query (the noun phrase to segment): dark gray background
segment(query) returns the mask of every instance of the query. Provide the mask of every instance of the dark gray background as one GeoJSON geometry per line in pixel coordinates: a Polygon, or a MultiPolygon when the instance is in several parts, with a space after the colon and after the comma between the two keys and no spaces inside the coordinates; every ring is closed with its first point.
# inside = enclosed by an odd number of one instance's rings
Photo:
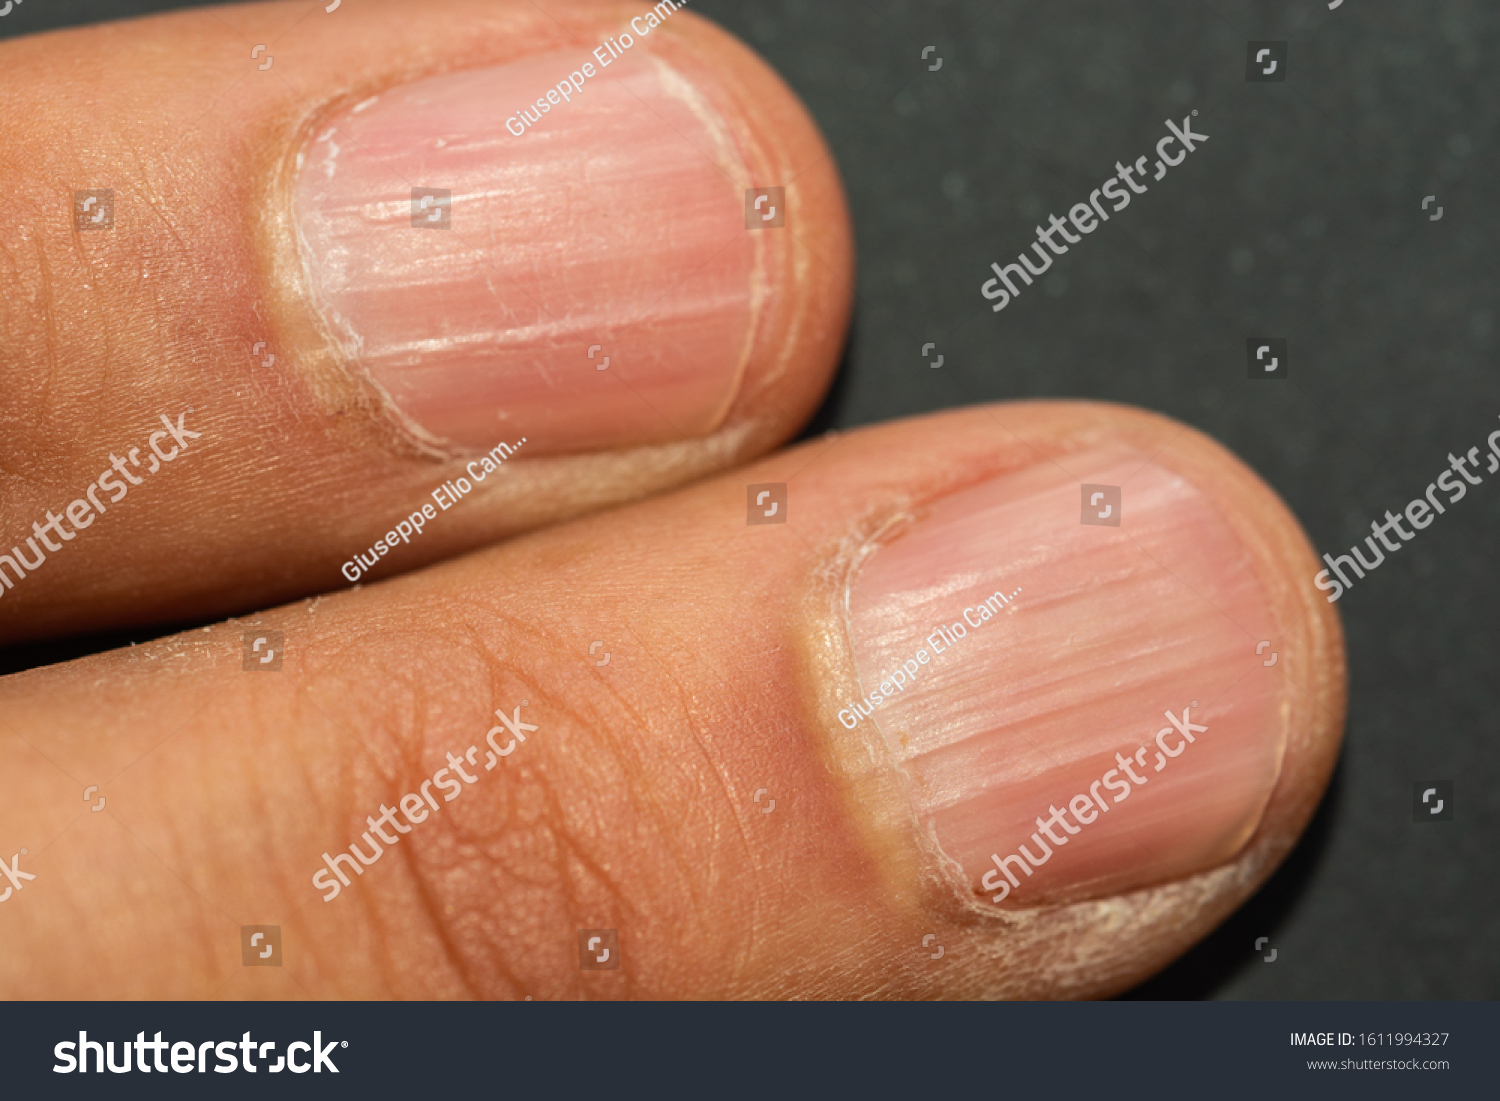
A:
{"type": "MultiPolygon", "coordinates": [[[[859,246],[857,315],[844,365],[809,434],[983,401],[1040,396],[1084,397],[1134,403],[1184,420],[1231,446],[1285,497],[1320,551],[1344,551],[1387,509],[1398,511],[1459,455],[1500,427],[1500,374],[1496,368],[1496,127],[1500,120],[1500,6],[1489,0],[1299,2],[1060,0],[695,0],[691,7],[735,32],[765,56],[805,100],[834,150],[850,195],[859,246]],[[1085,198],[1121,162],[1135,159],[1192,109],[1210,141],[1064,257],[997,316],[979,296],[992,260],[1010,262],[1034,237],[1033,225],[1085,198]],[[1286,381],[1247,380],[1245,340],[1285,336],[1292,370],[1286,381]],[[1290,43],[1285,83],[1246,83],[1246,44],[1255,39],[1290,43]],[[934,371],[920,353],[930,340],[945,363],[934,371]],[[1437,223],[1420,206],[1429,194],[1444,211],[1437,223]]],[[[1328,796],[1302,843],[1270,883],[1217,933],[1133,996],[1245,998],[1492,998],[1500,993],[1500,892],[1493,847],[1500,833],[1497,611],[1500,588],[1486,576],[1500,532],[1500,472],[1476,488],[1340,601],[1351,660],[1351,707],[1343,755],[1328,796]],[[1414,780],[1455,780],[1455,820],[1418,826],[1410,820],[1414,780]],[[1251,948],[1264,935],[1279,955],[1266,965],[1251,948]]],[[[0,22],[1,36],[184,5],[171,3],[29,0],[0,22]]],[[[1,671],[121,642],[115,637],[0,653],[1,671]]]]}

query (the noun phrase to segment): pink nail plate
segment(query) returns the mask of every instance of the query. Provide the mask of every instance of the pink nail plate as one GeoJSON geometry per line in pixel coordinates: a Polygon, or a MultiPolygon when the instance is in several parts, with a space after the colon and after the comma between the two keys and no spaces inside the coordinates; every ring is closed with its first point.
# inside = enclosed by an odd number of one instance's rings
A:
{"type": "Polygon", "coordinates": [[[595,74],[544,114],[534,104],[592,57],[585,49],[427,79],[393,88],[343,110],[316,127],[300,161],[293,202],[305,274],[316,307],[345,355],[380,386],[413,429],[435,443],[480,450],[526,435],[529,454],[581,452],[702,437],[720,425],[737,391],[753,337],[765,241],[744,227],[744,193],[751,183],[734,135],[704,95],[668,64],[639,47],[595,74]],[[415,207],[413,188],[447,190],[452,200],[415,207]],[[540,121],[507,126],[524,104],[540,121]]]}
{"type": "Polygon", "coordinates": [[[963,872],[977,898],[1008,908],[1103,897],[1205,871],[1232,858],[1254,832],[1279,775],[1284,743],[1280,708],[1282,671],[1256,654],[1257,641],[1277,638],[1269,601],[1241,540],[1207,493],[1168,467],[1122,445],[1040,463],[945,497],[861,564],[848,592],[849,627],[862,694],[838,715],[845,727],[874,724],[901,769],[923,831],[963,872]],[[1117,525],[1081,522],[1110,508],[1109,493],[1092,503],[1080,486],[1119,487],[1117,525]]]}

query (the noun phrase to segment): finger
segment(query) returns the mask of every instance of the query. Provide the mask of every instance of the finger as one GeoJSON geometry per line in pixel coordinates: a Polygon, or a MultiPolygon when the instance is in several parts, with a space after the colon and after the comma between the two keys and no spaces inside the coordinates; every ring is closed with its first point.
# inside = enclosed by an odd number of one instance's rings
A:
{"type": "Polygon", "coordinates": [[[779,78],[727,34],[674,5],[439,1],[414,20],[409,5],[373,0],[328,11],[302,2],[222,7],[17,41],[0,47],[0,94],[8,127],[0,178],[15,215],[0,228],[0,382],[8,393],[0,465],[0,637],[13,638],[239,611],[412,568],[478,544],[729,467],[788,438],[816,404],[835,364],[849,308],[850,236],[838,175],[811,120],[779,78]]]}
{"type": "Polygon", "coordinates": [[[241,673],[241,623],[10,678],[2,685],[0,761],[16,795],[0,812],[0,850],[32,846],[35,882],[0,912],[7,941],[29,947],[0,961],[0,988],[9,996],[279,996],[518,997],[1071,997],[1108,995],[1144,978],[1200,938],[1264,880],[1303,829],[1330,773],[1343,717],[1344,663],[1336,613],[1310,587],[1317,560],[1276,495],[1231,455],[1189,427],[1118,406],[1040,403],[988,407],[879,427],[811,443],[740,473],[363,590],[265,614],[252,634],[285,633],[280,673],[241,673]],[[238,926],[278,925],[287,948],[284,972],[240,971],[238,926]],[[1099,522],[1092,485],[1115,487],[1118,526],[1099,522]],[[98,814],[82,809],[77,785],[99,782],[110,803],[98,814]],[[618,970],[595,969],[604,948],[615,950],[618,970]],[[115,906],[103,931],[88,915],[115,906]]]}

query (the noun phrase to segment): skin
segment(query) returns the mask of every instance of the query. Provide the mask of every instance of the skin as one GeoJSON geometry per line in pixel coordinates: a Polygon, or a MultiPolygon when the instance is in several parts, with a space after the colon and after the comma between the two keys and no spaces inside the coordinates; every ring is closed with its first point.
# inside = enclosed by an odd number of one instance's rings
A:
{"type": "Polygon", "coordinates": [[[0,154],[0,171],[41,228],[24,249],[8,239],[5,296],[6,342],[5,531],[18,530],[89,482],[160,413],[163,387],[201,411],[216,444],[173,462],[171,492],[153,493],[0,599],[0,628],[11,638],[244,609],[270,609],[149,644],[0,679],[0,839],[37,878],[0,908],[0,998],[476,998],[1099,997],[1128,988],[1177,957],[1254,891],[1297,840],[1331,773],[1344,714],[1344,658],[1336,611],[1304,590],[1319,565],[1286,507],[1231,454],[1187,427],[1124,406],[1026,402],[969,409],[828,437],[665,495],[578,519],[581,513],[741,463],[791,434],[824,389],[846,319],[850,246],[838,183],[799,107],[744,49],[686,12],[673,17],[713,63],[740,80],[744,126],[765,128],[768,154],[801,171],[809,214],[788,268],[795,286],[764,361],[720,434],[673,448],[520,463],[516,494],[468,502],[388,571],[451,559],[386,581],[268,607],[330,586],[341,560],[388,531],[391,501],[411,502],[463,467],[417,449],[315,334],[272,223],[287,149],[317,110],[396,80],[485,63],[625,22],[636,6],[447,3],[414,21],[406,5],[365,3],[281,35],[305,5],[254,5],[61,34],[0,48],[0,101],[19,129],[0,154]],[[1214,493],[1271,594],[1289,691],[1281,712],[1289,733],[1281,777],[1256,833],[1228,865],[1093,903],[1001,912],[968,895],[932,858],[873,726],[845,734],[835,711],[858,692],[842,613],[845,578],[875,534],[973,482],[1112,440],[1144,448],[1214,493]],[[106,264],[84,296],[85,252],[66,222],[69,181],[94,177],[58,135],[74,133],[94,80],[110,86],[97,156],[115,167],[114,185],[158,197],[157,219],[115,230],[124,257],[163,265],[152,286],[106,264]],[[439,805],[331,903],[310,882],[313,873],[409,792],[439,805]],[[269,322],[296,371],[264,377],[202,349],[247,347],[269,322]],[[789,482],[795,513],[786,526],[745,527],[746,483],[789,482]],[[492,771],[483,770],[484,733],[520,704],[536,730],[492,771]],[[281,925],[287,966],[243,969],[238,925],[281,925]],[[249,81],[193,121],[247,60],[241,42],[273,41],[279,81],[249,81]],[[580,973],[575,930],[619,929],[622,968],[580,973]],[[280,672],[242,672],[243,633],[284,632],[280,672]],[[480,746],[473,785],[436,773],[480,746]],[[130,60],[148,46],[186,60],[168,72],[130,60]],[[108,804],[95,813],[78,796],[91,784],[108,804]],[[941,962],[919,947],[928,933],[947,949],[941,962]],[[170,173],[159,150],[180,144],[170,173]]]}
{"type": "MultiPolygon", "coordinates": [[[[339,565],[369,546],[474,456],[437,454],[408,432],[367,381],[340,358],[305,296],[289,218],[296,153],[322,117],[403,81],[596,43],[646,8],[636,3],[548,3],[436,0],[415,20],[408,4],[371,0],[326,13],[304,3],[254,4],[167,15],[0,44],[0,109],[7,120],[0,177],[13,213],[0,227],[0,382],[7,394],[0,437],[0,534],[14,532],[82,492],[119,452],[188,408],[187,426],[205,435],[165,469],[171,490],[131,487],[150,503],[110,514],[110,538],[83,540],[0,599],[0,641],[242,612],[340,585],[339,565]],[[116,190],[116,224],[107,234],[74,232],[71,191],[96,185],[116,190]],[[272,42],[273,67],[261,72],[249,55],[253,44],[272,42]],[[275,370],[261,367],[249,351],[264,340],[278,353],[275,370]],[[89,602],[65,599],[83,583],[93,591],[89,602]]],[[[467,504],[372,572],[375,578],[733,467],[786,441],[815,409],[839,359],[852,300],[852,236],[837,167],[808,114],[775,73],[735,39],[685,9],[651,35],[649,47],[708,91],[758,179],[786,180],[795,233],[770,235],[769,302],[735,401],[711,435],[664,445],[516,462],[500,487],[467,504]]]]}
{"type": "Polygon", "coordinates": [[[296,986],[316,997],[1076,997],[1109,995],[1149,975],[1210,929],[1264,880],[1307,822],[1333,765],[1343,713],[1343,658],[1335,613],[1297,588],[1315,563],[1295,523],[1265,486],[1220,447],[1184,426],[1119,406],[1043,402],[960,411],[826,439],[674,495],[545,531],[404,578],[260,614],[253,626],[286,633],[286,664],[278,675],[240,672],[242,621],[8,678],[0,687],[0,768],[12,781],[0,836],[42,837],[27,865],[46,883],[0,913],[6,939],[29,947],[0,957],[0,993],[13,997],[192,997],[229,985],[232,997],[283,996],[296,986]],[[923,849],[892,765],[865,734],[842,736],[834,713],[855,686],[839,609],[845,568],[873,531],[932,499],[1045,454],[1062,457],[1106,436],[1160,449],[1179,470],[1212,486],[1273,590],[1291,691],[1284,703],[1290,735],[1282,776],[1256,835],[1228,866],[1098,903],[1001,914],[965,897],[923,849]],[[309,883],[321,854],[359,838],[367,816],[412,790],[524,699],[523,718],[539,726],[505,763],[432,816],[330,904],[309,883]],[[281,924],[293,964],[271,980],[237,975],[237,924],[281,924]],[[799,510],[795,525],[761,529],[742,525],[745,483],[790,480],[799,510]],[[617,972],[579,973],[564,929],[620,928],[628,964],[617,972]],[[953,964],[935,968],[912,948],[933,931],[953,964]],[[80,811],[78,787],[100,782],[107,813],[80,811]],[[778,806],[763,816],[752,794],[765,787],[778,806]],[[594,639],[606,641],[608,667],[588,656],[594,639]]]}

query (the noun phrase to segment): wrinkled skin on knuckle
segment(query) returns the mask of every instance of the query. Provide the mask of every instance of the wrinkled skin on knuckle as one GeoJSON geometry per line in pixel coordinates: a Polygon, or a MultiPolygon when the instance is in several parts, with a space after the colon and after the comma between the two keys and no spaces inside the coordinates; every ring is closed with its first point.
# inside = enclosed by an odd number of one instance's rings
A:
{"type": "MultiPolygon", "coordinates": [[[[478,750],[460,794],[440,807],[389,850],[406,865],[399,882],[389,878],[389,899],[360,900],[380,913],[375,925],[406,937],[425,961],[404,961],[400,945],[384,943],[379,948],[398,974],[418,965],[450,970],[466,995],[481,998],[659,997],[713,991],[734,980],[736,930],[718,927],[707,893],[731,867],[744,866],[748,851],[711,754],[694,737],[687,693],[669,677],[639,686],[633,677],[603,677],[566,642],[530,620],[492,608],[454,608],[442,633],[387,622],[329,664],[312,690],[325,710],[358,699],[357,798],[345,807],[354,840],[381,802],[392,806],[456,757],[478,750]],[[617,929],[620,940],[619,971],[580,971],[577,932],[581,929],[617,929]],[[495,712],[511,716],[522,701],[519,719],[539,727],[489,770],[487,732],[501,748],[514,739],[495,712]],[[372,663],[369,646],[385,655],[372,663]]],[[[366,876],[354,892],[388,889],[366,876]]],[[[668,665],[646,653],[650,667],[668,665]]]]}

